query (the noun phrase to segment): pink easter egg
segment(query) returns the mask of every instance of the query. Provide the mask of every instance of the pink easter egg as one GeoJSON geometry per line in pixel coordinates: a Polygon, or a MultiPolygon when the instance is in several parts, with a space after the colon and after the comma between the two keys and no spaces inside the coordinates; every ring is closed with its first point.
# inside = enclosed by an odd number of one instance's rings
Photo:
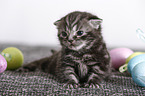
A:
{"type": "Polygon", "coordinates": [[[7,62],[3,56],[1,54],[0,56],[0,73],[4,72],[6,70],[7,66],[7,62]]]}
{"type": "Polygon", "coordinates": [[[116,48],[109,51],[111,57],[112,65],[113,68],[117,69],[124,64],[125,64],[126,60],[133,52],[131,49],[127,48],[116,48]]]}

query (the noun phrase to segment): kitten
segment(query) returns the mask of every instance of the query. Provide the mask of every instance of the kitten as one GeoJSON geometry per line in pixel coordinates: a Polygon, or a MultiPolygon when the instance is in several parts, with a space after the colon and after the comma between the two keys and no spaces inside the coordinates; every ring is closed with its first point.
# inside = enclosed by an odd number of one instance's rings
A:
{"type": "Polygon", "coordinates": [[[57,77],[60,82],[61,82],[78,86],[88,86],[93,85],[98,86],[100,82],[110,75],[111,70],[110,65],[110,57],[107,50],[106,46],[103,40],[103,38],[101,34],[101,25],[102,19],[101,19],[96,16],[86,12],[82,12],[77,11],[70,13],[64,17],[54,23],[57,27],[58,31],[58,36],[60,43],[62,47],[60,51],[58,52],[54,52],[54,54],[50,57],[43,58],[43,59],[32,62],[30,64],[26,65],[19,69],[19,70],[24,71],[33,71],[38,68],[42,69],[44,71],[52,74],[57,77]]]}

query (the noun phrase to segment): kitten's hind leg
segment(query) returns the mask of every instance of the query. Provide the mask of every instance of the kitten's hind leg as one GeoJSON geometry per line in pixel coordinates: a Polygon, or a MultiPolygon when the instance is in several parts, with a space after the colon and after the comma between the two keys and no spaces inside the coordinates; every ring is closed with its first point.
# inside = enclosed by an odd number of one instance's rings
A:
{"type": "Polygon", "coordinates": [[[45,58],[31,62],[27,64],[25,64],[21,67],[16,70],[16,71],[21,72],[35,71],[37,69],[41,69],[41,65],[45,62],[49,60],[49,57],[47,57],[45,58]]]}
{"type": "Polygon", "coordinates": [[[29,63],[23,66],[16,70],[16,71],[21,72],[22,72],[35,71],[37,68],[37,64],[34,62],[30,62],[32,63],[29,63]]]}

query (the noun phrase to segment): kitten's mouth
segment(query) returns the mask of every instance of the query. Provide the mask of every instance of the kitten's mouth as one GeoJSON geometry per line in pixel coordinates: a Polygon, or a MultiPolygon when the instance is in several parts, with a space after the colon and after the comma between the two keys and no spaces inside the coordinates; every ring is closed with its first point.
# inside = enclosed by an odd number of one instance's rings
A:
{"type": "Polygon", "coordinates": [[[79,50],[83,48],[85,45],[86,47],[86,41],[82,41],[84,42],[78,42],[74,44],[72,42],[71,46],[70,46],[72,50],[79,50]]]}
{"type": "Polygon", "coordinates": [[[71,43],[71,46],[75,46],[74,47],[78,46],[82,44],[82,42],[78,42],[80,43],[71,43]]]}

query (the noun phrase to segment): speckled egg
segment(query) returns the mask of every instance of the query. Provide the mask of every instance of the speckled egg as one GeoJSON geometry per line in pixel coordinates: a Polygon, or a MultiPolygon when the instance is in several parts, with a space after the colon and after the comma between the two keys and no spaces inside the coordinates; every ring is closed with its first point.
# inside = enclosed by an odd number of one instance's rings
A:
{"type": "Polygon", "coordinates": [[[6,70],[7,66],[7,62],[3,56],[1,54],[0,56],[0,73],[4,72],[6,70]]]}

